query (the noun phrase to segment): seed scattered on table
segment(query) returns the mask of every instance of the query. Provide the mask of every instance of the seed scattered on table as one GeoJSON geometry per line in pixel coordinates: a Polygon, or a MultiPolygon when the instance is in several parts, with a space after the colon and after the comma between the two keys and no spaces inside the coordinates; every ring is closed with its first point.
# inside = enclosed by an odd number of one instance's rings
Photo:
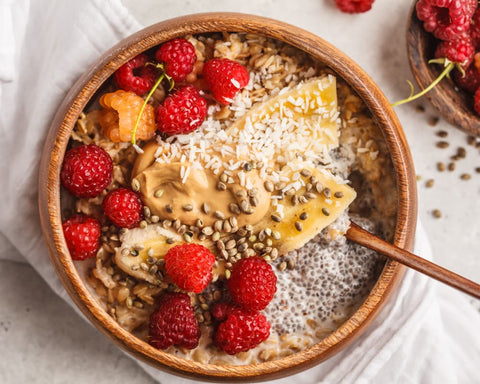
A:
{"type": "Polygon", "coordinates": [[[433,116],[431,117],[430,117],[429,121],[429,125],[431,126],[435,126],[437,125],[439,121],[439,117],[433,116]]]}
{"type": "Polygon", "coordinates": [[[444,163],[442,162],[438,162],[437,165],[437,169],[440,173],[441,172],[445,171],[446,167],[444,163]]]}
{"type": "Polygon", "coordinates": [[[476,137],[474,136],[468,136],[467,139],[467,144],[473,146],[475,146],[476,142],[476,137]]]}
{"type": "Polygon", "coordinates": [[[457,150],[457,154],[456,156],[460,158],[465,158],[466,156],[466,149],[463,147],[459,147],[457,150]]]}
{"type": "Polygon", "coordinates": [[[419,104],[420,105],[416,105],[415,108],[416,111],[421,113],[425,112],[425,108],[424,106],[419,104]]]}
{"type": "Polygon", "coordinates": [[[448,136],[448,132],[443,130],[441,130],[436,133],[437,135],[438,136],[442,138],[444,138],[448,136]]]}
{"type": "Polygon", "coordinates": [[[441,141],[437,142],[436,146],[439,148],[443,149],[449,147],[449,143],[446,141],[441,141]]]}
{"type": "Polygon", "coordinates": [[[450,171],[454,171],[456,167],[455,163],[452,162],[448,164],[448,170],[450,171]]]}
{"type": "Polygon", "coordinates": [[[429,188],[433,187],[434,185],[434,179],[428,179],[425,184],[426,187],[429,188]]]}
{"type": "Polygon", "coordinates": [[[467,173],[464,173],[459,177],[463,180],[470,180],[471,178],[471,174],[467,173]]]}
{"type": "Polygon", "coordinates": [[[432,212],[433,216],[436,218],[441,218],[442,216],[442,212],[438,209],[434,209],[432,212]]]}

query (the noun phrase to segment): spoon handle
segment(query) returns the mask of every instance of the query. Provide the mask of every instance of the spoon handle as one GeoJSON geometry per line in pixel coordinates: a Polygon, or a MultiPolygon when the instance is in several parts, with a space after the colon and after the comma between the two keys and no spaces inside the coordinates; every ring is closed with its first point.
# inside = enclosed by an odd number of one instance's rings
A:
{"type": "Polygon", "coordinates": [[[383,240],[374,235],[352,222],[350,227],[346,235],[348,239],[368,248],[376,251],[396,261],[455,288],[472,296],[480,299],[480,285],[453,272],[409,252],[383,240]]]}

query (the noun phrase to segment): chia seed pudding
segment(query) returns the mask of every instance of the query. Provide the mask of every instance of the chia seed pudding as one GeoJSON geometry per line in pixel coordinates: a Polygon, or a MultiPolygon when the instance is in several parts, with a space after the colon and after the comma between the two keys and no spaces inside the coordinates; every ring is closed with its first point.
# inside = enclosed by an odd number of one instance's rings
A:
{"type": "MultiPolygon", "coordinates": [[[[106,82],[81,115],[71,136],[71,146],[94,143],[107,151],[113,160],[113,177],[111,185],[97,197],[73,199],[65,193],[61,199],[65,218],[74,212],[97,217],[102,224],[101,244],[95,258],[75,263],[104,308],[122,327],[148,342],[148,321],[156,306],[156,299],[165,292],[181,291],[169,278],[165,271],[163,257],[157,253],[157,238],[162,237],[165,246],[191,242],[203,244],[216,255],[211,284],[200,294],[189,293],[201,333],[199,347],[192,349],[171,346],[167,352],[203,363],[220,364],[248,364],[274,360],[297,352],[315,344],[334,331],[353,314],[367,296],[380,273],[385,261],[379,254],[345,240],[351,218],[358,224],[388,240],[392,239],[396,214],[396,190],[393,168],[383,136],[360,98],[331,70],[302,52],[284,43],[256,35],[225,33],[185,37],[195,47],[197,62],[185,81],[198,88],[207,100],[207,117],[197,130],[189,134],[166,136],[158,135],[132,145],[128,142],[113,142],[105,134],[101,124],[102,96],[117,89],[113,79],[106,82]],[[258,254],[272,266],[277,278],[277,289],[273,299],[263,312],[272,326],[269,338],[248,351],[229,355],[218,349],[212,341],[216,323],[211,314],[212,305],[230,298],[225,284],[235,262],[258,254]],[[205,87],[201,74],[202,64],[213,57],[227,58],[243,65],[248,71],[251,81],[226,105],[216,102],[205,87]],[[102,202],[108,191],[120,187],[127,187],[139,193],[144,204],[143,219],[138,228],[128,230],[111,224],[102,212],[102,202]],[[331,102],[316,101],[324,108],[313,121],[294,115],[309,108],[297,100],[315,104],[315,100],[303,96],[302,92],[311,90],[312,83],[323,98],[333,97],[331,102]],[[289,102],[292,115],[278,113],[289,102]],[[221,200],[229,191],[235,200],[221,200]],[[296,216],[291,222],[287,220],[293,209],[296,216]],[[315,220],[328,225],[311,226],[315,220]],[[281,225],[289,223],[288,234],[281,225]],[[191,187],[191,193],[181,191],[191,187]],[[323,205],[315,205],[320,198],[323,205]],[[172,200],[172,187],[176,197],[172,200]]],[[[161,84],[148,103],[154,107],[162,103],[170,90],[161,84]]]]}

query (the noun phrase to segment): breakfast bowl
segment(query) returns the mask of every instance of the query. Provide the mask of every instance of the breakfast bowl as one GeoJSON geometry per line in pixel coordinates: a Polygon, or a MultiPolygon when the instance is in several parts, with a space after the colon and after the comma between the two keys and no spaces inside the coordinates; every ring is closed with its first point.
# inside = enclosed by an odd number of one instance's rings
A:
{"type": "MultiPolygon", "coordinates": [[[[43,230],[53,266],[70,297],[95,327],[125,351],[158,369],[186,377],[217,381],[264,380],[289,375],[320,363],[349,345],[367,329],[395,290],[403,275],[404,267],[345,240],[350,218],[400,247],[410,250],[413,244],[417,209],[414,169],[403,131],[390,105],[376,85],[351,59],[322,39],[297,27],[262,17],[233,13],[207,13],[187,16],[161,22],[136,33],[112,48],[76,82],[55,115],[45,145],[41,164],[39,203],[43,230]],[[189,40],[196,52],[194,75],[183,81],[199,89],[206,102],[206,118],[195,132],[179,134],[157,134],[131,144],[132,132],[124,143],[116,143],[99,122],[111,96],[119,92],[115,71],[142,53],[152,58],[164,44],[178,38],[189,40]],[[96,197],[74,198],[61,179],[70,150],[94,143],[103,148],[113,159],[113,182],[96,197]],[[163,297],[172,294],[188,297],[201,336],[194,346],[158,344],[158,329],[151,324],[170,310],[156,310],[163,297]],[[208,286],[197,290],[181,284],[167,264],[170,250],[189,243],[201,243],[215,255],[208,286]],[[231,286],[239,280],[238,265],[247,260],[276,275],[269,305],[247,307],[231,286]],[[97,217],[101,223],[101,244],[95,256],[83,261],[72,260],[75,251],[68,247],[63,223],[76,213],[97,217]],[[230,81],[239,91],[220,103],[206,85],[205,65],[215,57],[242,63],[250,78],[241,86],[237,80],[230,81]],[[239,313],[269,321],[270,334],[246,348],[233,349],[231,339],[220,342],[220,328],[239,313]],[[106,212],[105,201],[110,193],[121,188],[132,190],[143,200],[142,220],[130,229],[120,228],[106,212]],[[230,311],[220,316],[217,305],[226,303],[230,311]],[[181,200],[186,196],[199,196],[199,200],[181,200]],[[204,160],[202,167],[187,166],[204,160]],[[237,204],[223,197],[240,198],[237,204]],[[194,153],[209,154],[200,159],[194,153]],[[219,160],[210,150],[221,153],[219,160]]],[[[149,93],[157,111],[176,90],[170,90],[170,82],[149,93]]]]}
{"type": "MultiPolygon", "coordinates": [[[[451,124],[466,133],[475,136],[480,136],[480,117],[474,110],[474,99],[473,92],[468,92],[457,85],[453,80],[462,75],[455,69],[453,75],[448,78],[444,78],[429,91],[424,95],[427,99],[443,118],[451,124]]],[[[441,65],[428,62],[435,58],[435,51],[439,41],[430,33],[425,30],[422,21],[418,19],[416,8],[417,1],[415,1],[410,11],[409,19],[407,30],[407,47],[410,66],[414,77],[419,86],[422,90],[426,88],[438,78],[445,68],[441,65]]]]}

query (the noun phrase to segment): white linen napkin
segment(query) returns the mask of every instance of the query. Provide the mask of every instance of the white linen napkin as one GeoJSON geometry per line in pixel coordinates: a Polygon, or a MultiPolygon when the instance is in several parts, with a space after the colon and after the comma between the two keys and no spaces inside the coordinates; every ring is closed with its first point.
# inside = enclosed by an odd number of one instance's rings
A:
{"type": "MultiPolygon", "coordinates": [[[[123,38],[140,29],[141,25],[128,13],[119,0],[87,0],[83,1],[67,0],[32,1],[26,0],[0,0],[0,165],[0,179],[2,183],[0,190],[0,258],[27,262],[31,264],[59,296],[71,303],[51,266],[41,233],[37,203],[38,164],[48,128],[58,106],[76,79],[106,50],[123,38]]],[[[340,383],[436,383],[440,382],[459,383],[475,382],[479,378],[474,363],[480,361],[480,333],[471,330],[480,330],[480,316],[461,294],[450,288],[442,286],[415,272],[408,270],[400,288],[366,333],[345,350],[320,365],[291,377],[275,381],[279,383],[340,383]]],[[[170,375],[139,362],[144,369],[160,383],[188,383],[193,381],[170,375]]],[[[415,253],[431,259],[431,252],[424,232],[418,228],[415,253]]]]}

